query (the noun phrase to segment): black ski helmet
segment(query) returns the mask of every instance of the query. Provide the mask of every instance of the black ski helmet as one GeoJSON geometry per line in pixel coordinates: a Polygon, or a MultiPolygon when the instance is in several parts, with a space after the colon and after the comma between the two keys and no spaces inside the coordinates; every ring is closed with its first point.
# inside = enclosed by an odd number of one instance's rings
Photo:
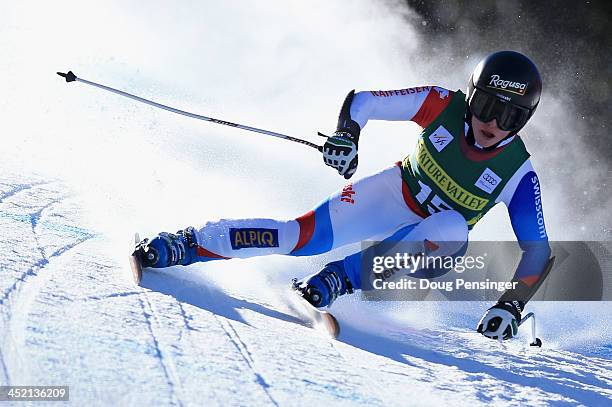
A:
{"type": "Polygon", "coordinates": [[[467,100],[471,113],[480,120],[487,122],[496,117],[498,126],[501,130],[509,130],[515,133],[522,128],[533,114],[539,102],[542,88],[542,82],[537,66],[526,56],[516,51],[500,51],[489,55],[479,62],[469,80],[467,100]]]}

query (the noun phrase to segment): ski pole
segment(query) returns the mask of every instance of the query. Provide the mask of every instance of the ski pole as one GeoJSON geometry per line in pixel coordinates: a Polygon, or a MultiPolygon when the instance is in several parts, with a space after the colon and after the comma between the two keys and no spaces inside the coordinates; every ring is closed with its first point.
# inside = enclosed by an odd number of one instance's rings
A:
{"type": "Polygon", "coordinates": [[[520,326],[529,319],[531,318],[531,339],[530,346],[535,346],[540,347],[542,346],[542,342],[539,337],[538,339],[536,336],[536,328],[535,315],[532,311],[522,318],[518,324],[518,326],[520,326]]]}
{"type": "Polygon", "coordinates": [[[66,82],[79,82],[99,88],[155,107],[175,113],[200,120],[207,121],[240,129],[259,133],[303,144],[316,149],[322,152],[322,147],[314,143],[287,135],[271,131],[217,119],[181,110],[165,105],[116,89],[78,77],[71,71],[65,73],[57,72],[58,75],[65,78],[66,82]]]}

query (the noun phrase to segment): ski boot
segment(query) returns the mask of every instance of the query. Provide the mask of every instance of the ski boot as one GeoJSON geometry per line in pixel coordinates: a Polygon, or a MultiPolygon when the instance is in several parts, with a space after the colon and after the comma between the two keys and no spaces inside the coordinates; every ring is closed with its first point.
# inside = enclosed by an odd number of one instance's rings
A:
{"type": "Polygon", "coordinates": [[[189,227],[184,230],[180,230],[175,234],[163,232],[151,240],[147,239],[141,240],[136,246],[133,255],[137,257],[142,267],[161,268],[179,265],[186,265],[191,264],[196,255],[195,228],[189,227]]]}
{"type": "Polygon", "coordinates": [[[298,282],[296,278],[293,281],[293,289],[299,292],[303,298],[315,307],[319,308],[329,306],[340,296],[345,294],[354,292],[353,287],[344,269],[344,262],[341,260],[327,264],[320,272],[309,277],[303,282],[298,282]]]}

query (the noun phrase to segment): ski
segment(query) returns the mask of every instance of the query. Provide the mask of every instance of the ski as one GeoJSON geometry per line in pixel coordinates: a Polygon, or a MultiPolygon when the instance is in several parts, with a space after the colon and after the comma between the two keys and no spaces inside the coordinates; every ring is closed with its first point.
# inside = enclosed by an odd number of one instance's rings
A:
{"type": "MultiPolygon", "coordinates": [[[[142,267],[139,260],[135,254],[137,252],[133,249],[133,250],[129,258],[130,267],[134,281],[135,281],[136,285],[140,285],[142,277],[142,267]]],[[[137,245],[140,243],[140,238],[138,233],[135,233],[134,238],[134,244],[137,245]]]]}
{"type": "Polygon", "coordinates": [[[311,324],[314,329],[322,332],[333,339],[337,338],[340,332],[340,327],[338,322],[334,316],[330,312],[321,310],[315,307],[306,300],[302,295],[299,289],[297,279],[293,279],[292,284],[290,297],[299,310],[297,310],[306,321],[311,324]]]}

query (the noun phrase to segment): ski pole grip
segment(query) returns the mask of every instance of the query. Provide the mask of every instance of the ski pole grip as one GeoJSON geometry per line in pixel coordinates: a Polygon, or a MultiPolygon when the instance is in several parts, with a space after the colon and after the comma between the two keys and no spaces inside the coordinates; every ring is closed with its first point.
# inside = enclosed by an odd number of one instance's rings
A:
{"type": "Polygon", "coordinates": [[[71,71],[70,71],[67,73],[57,72],[58,75],[64,78],[65,78],[66,82],[72,82],[76,80],[77,78],[77,76],[71,71]]]}

